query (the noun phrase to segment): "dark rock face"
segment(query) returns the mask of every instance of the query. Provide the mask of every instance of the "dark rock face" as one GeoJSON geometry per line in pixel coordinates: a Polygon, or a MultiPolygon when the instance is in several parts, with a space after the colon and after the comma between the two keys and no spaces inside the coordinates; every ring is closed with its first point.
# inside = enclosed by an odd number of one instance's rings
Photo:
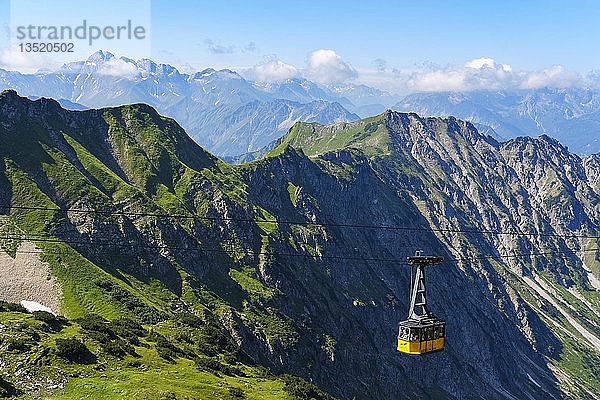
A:
{"type": "MultiPolygon", "coordinates": [[[[147,106],[131,106],[96,111],[70,112],[44,101],[30,102],[5,92],[0,99],[1,138],[22,134],[31,149],[41,148],[27,156],[15,146],[0,146],[8,189],[0,192],[14,204],[28,204],[14,183],[19,171],[36,183],[36,190],[61,207],[136,212],[124,215],[58,214],[44,229],[51,235],[85,244],[72,246],[105,271],[122,271],[143,281],[156,277],[178,300],[169,305],[173,308],[200,306],[214,309],[235,340],[257,361],[276,371],[300,375],[341,398],[560,398],[565,393],[580,396],[568,383],[577,377],[559,361],[572,340],[592,357],[599,351],[583,335],[568,335],[555,325],[566,322],[557,304],[592,335],[599,335],[595,313],[566,295],[567,288],[586,294],[589,284],[582,251],[590,247],[586,237],[599,230],[600,211],[595,157],[582,160],[549,138],[519,139],[500,144],[463,121],[388,112],[374,119],[338,125],[299,124],[289,133],[295,137],[259,161],[235,167],[220,162],[195,145],[173,121],[160,117],[147,106]],[[448,322],[446,351],[422,357],[405,356],[395,351],[398,320],[406,318],[410,272],[401,260],[418,249],[444,256],[448,262],[427,272],[430,309],[448,322]],[[64,162],[65,176],[46,166],[44,152],[55,162],[64,162]],[[105,252],[90,251],[85,242],[105,243],[105,252]],[[551,297],[545,298],[531,286],[538,285],[551,297]],[[176,215],[198,214],[204,218],[185,219],[176,215]],[[107,243],[131,244],[131,248],[116,248],[107,243]]],[[[594,382],[581,381],[584,393],[594,382]]]]}

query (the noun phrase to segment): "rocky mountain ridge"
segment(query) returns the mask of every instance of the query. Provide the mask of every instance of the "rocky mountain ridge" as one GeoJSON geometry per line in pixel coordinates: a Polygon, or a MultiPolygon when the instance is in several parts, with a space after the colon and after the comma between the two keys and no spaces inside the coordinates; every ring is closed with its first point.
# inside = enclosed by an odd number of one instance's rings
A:
{"type": "Polygon", "coordinates": [[[542,88],[533,90],[481,90],[470,92],[415,93],[407,96],[392,108],[401,111],[417,112],[421,115],[444,116],[453,116],[482,125],[505,140],[519,136],[534,136],[546,134],[558,139],[574,153],[586,156],[600,152],[600,127],[598,117],[600,98],[598,90],[582,88],[542,88]]]}
{"type": "MultiPolygon", "coordinates": [[[[598,237],[600,214],[596,156],[582,160],[551,138],[523,138],[500,143],[463,121],[389,112],[365,120],[327,125],[297,122],[263,159],[237,166],[226,165],[196,145],[175,122],[142,105],[83,111],[67,111],[51,100],[31,101],[5,91],[0,97],[1,202],[13,205],[82,210],[90,212],[13,209],[6,217],[29,235],[57,238],[61,243],[36,243],[63,289],[63,310],[70,318],[97,312],[110,319],[119,315],[144,316],[146,324],[174,310],[213,312],[237,345],[257,362],[274,370],[302,376],[335,396],[343,398],[597,398],[598,380],[595,371],[600,355],[593,338],[600,337],[599,298],[590,278],[599,276],[598,237]],[[429,298],[433,312],[448,321],[446,351],[417,359],[395,351],[397,322],[406,316],[410,273],[401,261],[419,249],[445,256],[447,263],[428,272],[429,298]],[[115,297],[115,286],[129,294],[115,297]]],[[[2,248],[15,251],[9,241],[2,248]]]]}

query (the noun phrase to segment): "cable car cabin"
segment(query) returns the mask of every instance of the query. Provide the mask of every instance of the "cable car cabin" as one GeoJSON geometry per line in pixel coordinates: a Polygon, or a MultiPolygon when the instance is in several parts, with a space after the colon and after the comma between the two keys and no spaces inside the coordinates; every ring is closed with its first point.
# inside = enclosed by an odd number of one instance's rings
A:
{"type": "Polygon", "coordinates": [[[424,354],[437,351],[444,350],[445,328],[445,322],[441,320],[435,320],[424,322],[420,322],[408,320],[399,323],[398,347],[398,351],[409,354],[424,354]]]}
{"type": "Polygon", "coordinates": [[[437,318],[428,310],[426,293],[425,288],[425,267],[443,262],[443,257],[425,256],[419,251],[412,257],[408,257],[408,262],[412,269],[414,266],[416,271],[414,281],[411,282],[411,293],[408,319],[400,322],[399,326],[398,343],[397,350],[403,353],[410,354],[424,354],[443,350],[445,337],[445,321],[437,318]]]}

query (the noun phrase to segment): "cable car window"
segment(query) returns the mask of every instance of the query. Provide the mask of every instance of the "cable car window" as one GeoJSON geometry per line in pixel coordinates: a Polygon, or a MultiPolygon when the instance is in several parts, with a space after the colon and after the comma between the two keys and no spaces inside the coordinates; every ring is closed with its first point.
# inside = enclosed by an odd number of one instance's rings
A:
{"type": "Polygon", "coordinates": [[[408,328],[403,328],[401,331],[401,338],[404,340],[409,340],[410,336],[410,329],[408,328]]]}

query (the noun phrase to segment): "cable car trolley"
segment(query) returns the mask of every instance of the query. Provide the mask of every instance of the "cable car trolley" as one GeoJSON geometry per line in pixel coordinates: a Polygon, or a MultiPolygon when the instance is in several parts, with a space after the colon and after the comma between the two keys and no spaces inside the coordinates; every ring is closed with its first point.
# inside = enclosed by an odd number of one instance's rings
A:
{"type": "Polygon", "coordinates": [[[414,279],[411,283],[410,305],[408,319],[400,322],[399,326],[398,343],[397,350],[403,353],[410,354],[423,354],[444,350],[445,326],[445,321],[437,318],[428,310],[425,283],[425,267],[442,263],[444,257],[432,256],[425,256],[422,251],[417,251],[414,256],[407,258],[410,268],[415,268],[416,271],[414,279]]]}

